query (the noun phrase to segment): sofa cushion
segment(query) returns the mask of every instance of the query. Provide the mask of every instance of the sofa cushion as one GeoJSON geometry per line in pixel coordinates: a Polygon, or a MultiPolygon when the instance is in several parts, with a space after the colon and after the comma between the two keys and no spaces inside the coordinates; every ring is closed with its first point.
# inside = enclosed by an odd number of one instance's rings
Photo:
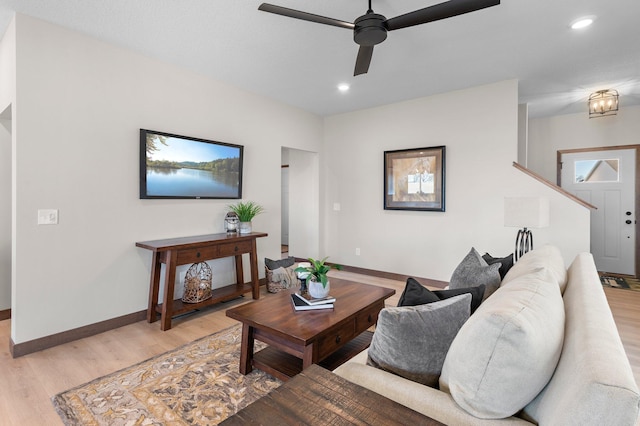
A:
{"type": "Polygon", "coordinates": [[[489,265],[473,247],[453,272],[449,285],[449,289],[454,289],[485,285],[485,290],[483,299],[485,300],[499,288],[501,281],[499,273],[500,263],[489,265]]]}
{"type": "Polygon", "coordinates": [[[563,257],[557,247],[550,245],[546,245],[526,253],[517,261],[504,278],[501,284],[502,286],[506,285],[511,281],[517,278],[543,268],[549,269],[552,273],[556,283],[560,286],[561,293],[564,293],[567,281],[567,272],[563,257]]]}
{"type": "Polygon", "coordinates": [[[514,259],[513,254],[500,258],[493,257],[489,253],[485,253],[482,257],[489,265],[497,263],[500,263],[499,274],[502,280],[514,264],[514,259]]]}
{"type": "MultiPolygon", "coordinates": [[[[619,335],[591,254],[584,252],[575,257],[568,271],[568,283],[563,297],[566,316],[566,332],[564,338],[562,355],[551,380],[542,392],[525,408],[523,416],[536,424],[579,425],[637,425],[640,403],[640,393],[619,335]]],[[[622,290],[613,290],[613,292],[625,292],[622,290]]]]}
{"type": "Polygon", "coordinates": [[[471,308],[471,314],[473,314],[482,301],[485,289],[484,285],[473,287],[463,288],[457,289],[439,290],[432,291],[425,287],[413,278],[408,278],[403,292],[399,300],[398,306],[413,306],[435,302],[459,295],[468,293],[472,295],[471,308]]]}
{"type": "MultiPolygon", "coordinates": [[[[451,396],[437,389],[419,384],[385,371],[366,365],[366,350],[335,369],[334,373],[348,380],[405,406],[424,415],[440,422],[445,425],[488,426],[533,426],[530,422],[514,417],[497,421],[481,419],[472,416],[455,403],[451,396]]],[[[378,419],[369,419],[369,424],[384,424],[378,419]]],[[[409,426],[419,426],[419,424],[409,426]]]]}
{"type": "Polygon", "coordinates": [[[540,269],[530,274],[520,277],[497,291],[479,307],[475,314],[465,323],[454,340],[446,357],[439,383],[441,388],[452,395],[453,399],[464,409],[474,416],[487,419],[503,418],[515,414],[531,401],[544,387],[552,376],[561,353],[564,333],[564,308],[558,285],[549,285],[556,279],[548,269],[540,269]]]}
{"type": "Polygon", "coordinates": [[[471,294],[464,294],[441,301],[415,306],[385,308],[380,311],[377,324],[368,353],[368,364],[427,386],[436,387],[445,357],[450,345],[460,328],[470,316],[471,294]]]}

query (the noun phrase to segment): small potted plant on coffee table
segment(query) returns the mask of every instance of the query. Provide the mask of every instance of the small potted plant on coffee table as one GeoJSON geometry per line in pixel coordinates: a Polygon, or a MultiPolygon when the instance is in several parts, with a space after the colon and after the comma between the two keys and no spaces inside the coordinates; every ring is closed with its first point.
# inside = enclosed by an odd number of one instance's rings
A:
{"type": "Polygon", "coordinates": [[[326,274],[333,268],[338,270],[342,270],[342,266],[337,264],[331,265],[325,263],[328,256],[320,260],[316,260],[312,258],[307,258],[311,265],[312,266],[304,267],[299,267],[295,269],[295,272],[305,272],[309,274],[307,277],[307,285],[309,294],[314,298],[324,298],[329,294],[330,286],[330,282],[326,274]]]}

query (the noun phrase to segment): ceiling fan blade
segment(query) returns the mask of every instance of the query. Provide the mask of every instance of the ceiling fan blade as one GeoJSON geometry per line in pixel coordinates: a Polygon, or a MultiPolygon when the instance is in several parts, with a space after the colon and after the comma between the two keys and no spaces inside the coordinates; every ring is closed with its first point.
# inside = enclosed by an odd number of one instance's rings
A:
{"type": "Polygon", "coordinates": [[[335,26],[353,30],[355,25],[352,23],[322,16],[309,13],[266,3],[262,3],[258,9],[262,11],[278,14],[284,16],[303,20],[322,24],[335,26]]]}
{"type": "Polygon", "coordinates": [[[373,51],[374,46],[364,46],[364,45],[359,48],[354,72],[354,76],[367,73],[369,68],[372,57],[373,51]]]}
{"type": "Polygon", "coordinates": [[[395,17],[386,21],[387,30],[390,31],[422,24],[448,18],[498,5],[500,4],[500,0],[451,0],[446,2],[438,4],[395,17]]]}

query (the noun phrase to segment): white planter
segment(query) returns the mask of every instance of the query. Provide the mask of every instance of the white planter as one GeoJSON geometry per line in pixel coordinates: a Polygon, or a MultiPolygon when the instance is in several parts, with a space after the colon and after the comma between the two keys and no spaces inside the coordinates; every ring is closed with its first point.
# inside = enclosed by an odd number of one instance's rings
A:
{"type": "Polygon", "coordinates": [[[239,230],[240,234],[247,234],[252,232],[252,222],[239,222],[239,230]]]}
{"type": "Polygon", "coordinates": [[[323,287],[322,283],[320,282],[308,280],[307,282],[309,294],[314,298],[322,298],[326,297],[329,293],[330,289],[330,281],[327,281],[326,287],[323,287]]]}

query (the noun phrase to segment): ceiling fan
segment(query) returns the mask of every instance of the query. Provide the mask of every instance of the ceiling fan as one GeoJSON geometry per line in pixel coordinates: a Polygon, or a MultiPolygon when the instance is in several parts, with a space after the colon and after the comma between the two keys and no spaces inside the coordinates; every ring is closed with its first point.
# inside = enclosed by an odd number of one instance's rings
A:
{"type": "Polygon", "coordinates": [[[387,32],[448,18],[494,6],[499,5],[501,0],[451,0],[388,19],[382,15],[374,13],[371,6],[371,0],[368,1],[369,7],[367,13],[359,17],[352,23],[305,12],[266,3],[261,4],[258,9],[263,11],[312,22],[344,28],[353,30],[355,42],[360,46],[355,65],[354,76],[367,73],[370,65],[374,46],[384,41],[387,37],[387,32]]]}

